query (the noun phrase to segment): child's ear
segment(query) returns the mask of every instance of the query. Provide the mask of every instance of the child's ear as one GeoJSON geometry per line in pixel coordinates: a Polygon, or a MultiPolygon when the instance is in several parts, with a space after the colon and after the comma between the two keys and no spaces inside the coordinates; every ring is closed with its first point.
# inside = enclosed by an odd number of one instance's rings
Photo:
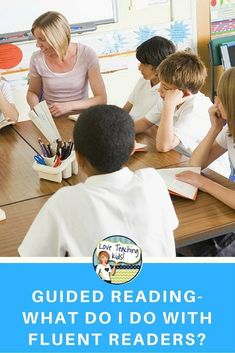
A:
{"type": "Polygon", "coordinates": [[[190,95],[191,93],[188,89],[184,89],[186,90],[183,90],[183,97],[186,97],[190,95]]]}

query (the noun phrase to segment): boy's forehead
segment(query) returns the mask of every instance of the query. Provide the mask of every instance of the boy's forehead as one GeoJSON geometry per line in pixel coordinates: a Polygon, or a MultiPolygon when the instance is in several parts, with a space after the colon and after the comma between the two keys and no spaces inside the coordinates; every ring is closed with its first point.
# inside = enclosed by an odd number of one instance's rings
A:
{"type": "Polygon", "coordinates": [[[173,90],[178,88],[176,85],[168,83],[164,81],[161,81],[161,84],[164,89],[169,90],[173,90]]]}

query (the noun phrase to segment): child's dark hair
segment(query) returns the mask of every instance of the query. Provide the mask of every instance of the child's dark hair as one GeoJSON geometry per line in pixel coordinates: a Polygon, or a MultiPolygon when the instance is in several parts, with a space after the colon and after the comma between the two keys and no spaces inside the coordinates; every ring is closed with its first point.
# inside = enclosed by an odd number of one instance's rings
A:
{"type": "Polygon", "coordinates": [[[159,36],[155,36],[147,40],[137,47],[136,53],[136,57],[140,63],[145,64],[149,64],[153,66],[155,68],[157,68],[160,63],[169,55],[175,52],[175,47],[173,43],[169,40],[163,37],[159,36]]]}
{"type": "Polygon", "coordinates": [[[98,105],[87,109],[81,113],[77,122],[74,128],[74,142],[75,150],[80,152],[100,174],[110,173],[119,170],[128,160],[134,147],[135,139],[134,123],[129,114],[119,107],[112,105],[98,105]]]}

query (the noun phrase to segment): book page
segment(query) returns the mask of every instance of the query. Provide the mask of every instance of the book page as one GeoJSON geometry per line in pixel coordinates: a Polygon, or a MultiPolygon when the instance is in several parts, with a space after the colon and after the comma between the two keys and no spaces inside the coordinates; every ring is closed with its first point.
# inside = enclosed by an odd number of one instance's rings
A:
{"type": "Polygon", "coordinates": [[[175,178],[175,175],[181,172],[186,171],[192,171],[197,173],[200,174],[201,168],[202,167],[182,167],[180,168],[175,168],[157,169],[157,171],[161,176],[165,182],[169,191],[173,193],[177,194],[190,199],[195,199],[197,192],[198,188],[194,186],[184,182],[180,181],[175,178]]]}
{"type": "Polygon", "coordinates": [[[6,214],[4,210],[0,208],[0,221],[2,221],[6,219],[6,214]]]}
{"type": "Polygon", "coordinates": [[[145,144],[139,143],[135,141],[135,150],[134,148],[135,152],[138,151],[146,151],[146,149],[147,145],[145,144]]]}
{"type": "Polygon", "coordinates": [[[71,114],[73,115],[69,115],[68,118],[68,119],[72,120],[76,122],[78,119],[80,114],[71,114]]]}

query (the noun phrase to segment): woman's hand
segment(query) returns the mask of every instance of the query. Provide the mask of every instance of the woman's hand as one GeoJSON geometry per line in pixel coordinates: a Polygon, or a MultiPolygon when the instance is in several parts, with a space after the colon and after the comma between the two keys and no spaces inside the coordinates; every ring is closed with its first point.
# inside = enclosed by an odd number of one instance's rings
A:
{"type": "Polygon", "coordinates": [[[58,117],[72,111],[72,108],[69,102],[65,102],[61,103],[54,103],[50,105],[49,109],[51,113],[54,117],[58,117]]]}

